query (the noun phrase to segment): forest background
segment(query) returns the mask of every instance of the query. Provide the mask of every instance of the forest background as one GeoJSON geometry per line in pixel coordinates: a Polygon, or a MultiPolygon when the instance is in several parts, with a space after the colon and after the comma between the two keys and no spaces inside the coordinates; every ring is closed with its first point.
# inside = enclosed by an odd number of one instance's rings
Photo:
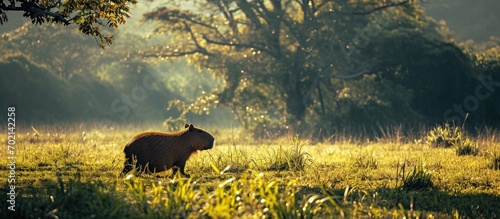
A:
{"type": "Polygon", "coordinates": [[[19,13],[9,12],[9,21],[1,27],[0,55],[1,93],[0,107],[17,106],[19,121],[28,124],[92,121],[104,127],[112,124],[163,123],[170,129],[180,128],[185,121],[192,121],[204,127],[241,127],[254,133],[255,137],[271,137],[292,131],[296,133],[316,133],[327,136],[338,130],[359,130],[388,125],[399,124],[414,126],[448,122],[461,125],[467,116],[467,127],[489,126],[498,127],[500,119],[500,57],[498,17],[494,9],[498,2],[482,0],[478,2],[442,0],[390,8],[365,15],[332,13],[327,16],[311,16],[308,23],[300,22],[309,15],[289,16],[301,10],[292,7],[283,11],[282,25],[273,27],[273,19],[267,20],[262,31],[252,31],[243,26],[236,37],[234,30],[221,38],[193,21],[213,22],[197,15],[201,8],[180,5],[176,15],[167,9],[176,3],[146,2],[133,6],[130,19],[118,29],[108,30],[114,37],[114,43],[101,50],[98,40],[80,33],[75,26],[53,24],[33,25],[19,13]],[[282,29],[277,37],[271,29],[277,27],[282,29]],[[231,45],[231,37],[240,43],[231,45]]]}

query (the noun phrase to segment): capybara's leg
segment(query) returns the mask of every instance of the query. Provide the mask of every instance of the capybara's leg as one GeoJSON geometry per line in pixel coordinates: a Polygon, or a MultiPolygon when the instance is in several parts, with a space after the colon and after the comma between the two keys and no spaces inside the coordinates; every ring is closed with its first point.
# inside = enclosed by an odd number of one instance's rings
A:
{"type": "MultiPolygon", "coordinates": [[[[172,168],[173,170],[171,177],[175,177],[179,171],[180,168],[176,166],[175,166],[172,168]]],[[[185,173],[182,169],[180,172],[183,177],[188,177],[189,179],[190,175],[185,173]]]]}
{"type": "Polygon", "coordinates": [[[133,169],[133,165],[130,160],[130,159],[127,158],[125,162],[124,163],[124,167],[120,174],[120,176],[126,175],[129,172],[133,169]]]}
{"type": "Polygon", "coordinates": [[[185,172],[184,170],[186,162],[181,162],[176,166],[178,167],[181,174],[182,175],[186,177],[190,177],[190,175],[186,173],[185,172]]]}

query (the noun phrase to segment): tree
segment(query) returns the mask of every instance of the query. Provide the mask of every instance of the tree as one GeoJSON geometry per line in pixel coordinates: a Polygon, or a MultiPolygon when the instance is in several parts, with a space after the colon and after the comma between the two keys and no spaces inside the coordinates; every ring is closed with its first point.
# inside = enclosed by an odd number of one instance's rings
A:
{"type": "Polygon", "coordinates": [[[34,24],[53,23],[62,24],[66,26],[72,24],[77,24],[81,32],[95,37],[101,47],[104,47],[105,44],[111,44],[113,39],[112,35],[105,33],[101,27],[117,28],[119,24],[123,24],[127,21],[125,19],[130,17],[130,5],[135,4],[137,0],[94,0],[90,1],[82,0],[71,0],[67,1],[61,0],[10,0],[7,2],[4,0],[0,0],[0,25],[8,21],[8,17],[5,11],[19,11],[24,12],[23,16],[30,19],[34,24]]]}
{"type": "Polygon", "coordinates": [[[379,61],[379,67],[383,68],[385,78],[403,86],[413,92],[413,99],[411,102],[411,108],[417,111],[427,119],[437,122],[442,122],[444,112],[455,104],[462,102],[464,98],[472,92],[475,81],[473,68],[471,59],[460,47],[453,43],[445,41],[441,38],[430,36],[411,29],[401,29],[397,30],[383,30],[384,38],[375,39],[378,41],[372,44],[379,48],[372,47],[365,50],[367,52],[371,50],[370,54],[375,54],[385,58],[379,61]],[[390,72],[398,72],[398,74],[387,74],[390,72]]]}
{"type": "Polygon", "coordinates": [[[475,95],[484,100],[480,104],[477,110],[479,112],[473,112],[479,121],[480,122],[494,127],[498,127],[500,123],[500,51],[500,44],[497,39],[496,45],[486,50],[486,51],[475,54],[474,59],[475,68],[479,75],[482,85],[490,91],[485,96],[475,95]]]}
{"type": "MultiPolygon", "coordinates": [[[[319,115],[326,115],[326,106],[323,93],[327,91],[334,91],[340,88],[333,87],[333,79],[347,80],[361,77],[365,74],[374,72],[374,67],[369,63],[361,63],[363,54],[348,52],[351,40],[357,36],[359,31],[370,22],[371,16],[384,9],[401,6],[405,8],[412,7],[409,1],[377,1],[289,0],[279,1],[220,0],[216,1],[192,1],[182,4],[176,4],[173,0],[168,3],[169,7],[162,7],[144,15],[146,20],[160,21],[157,31],[172,33],[173,44],[143,51],[141,55],[151,57],[186,57],[200,68],[206,69],[225,80],[225,87],[201,98],[200,103],[206,106],[219,105],[230,107],[243,125],[248,126],[257,121],[266,122],[269,116],[280,120],[281,125],[300,124],[308,113],[309,109],[317,107],[319,115]]],[[[203,108],[195,105],[180,105],[184,110],[203,108]]]]}

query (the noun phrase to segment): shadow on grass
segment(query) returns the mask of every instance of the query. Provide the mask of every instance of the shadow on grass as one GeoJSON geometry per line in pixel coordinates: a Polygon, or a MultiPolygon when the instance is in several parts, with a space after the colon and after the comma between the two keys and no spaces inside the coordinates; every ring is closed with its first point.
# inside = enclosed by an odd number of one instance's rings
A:
{"type": "MultiPolygon", "coordinates": [[[[0,203],[0,218],[14,218],[18,219],[23,218],[130,218],[132,212],[123,210],[127,205],[123,197],[116,193],[116,185],[105,183],[99,180],[88,182],[82,182],[78,179],[71,179],[70,182],[57,182],[50,180],[42,181],[43,186],[41,188],[33,185],[26,185],[22,187],[16,187],[15,211],[8,210],[9,203],[4,201],[0,203]]],[[[1,189],[0,191],[6,193],[5,189],[1,189]]],[[[2,188],[9,188],[6,184],[2,188]]]]}
{"type": "MultiPolygon", "coordinates": [[[[457,210],[460,218],[500,218],[500,196],[488,194],[452,194],[434,189],[427,190],[411,191],[401,189],[379,188],[370,191],[353,189],[331,190],[327,189],[326,194],[334,199],[340,206],[349,208],[354,205],[366,207],[368,209],[373,207],[382,209],[393,210],[417,211],[422,213],[424,218],[428,214],[437,215],[441,217],[454,217],[457,210]]],[[[326,195],[322,189],[315,187],[302,187],[299,191],[298,196],[314,194],[319,194],[326,195]]]]}
{"type": "Polygon", "coordinates": [[[434,212],[438,212],[453,215],[456,209],[460,216],[465,216],[471,218],[496,218],[500,217],[500,196],[497,196],[489,194],[451,194],[446,192],[434,190],[414,191],[408,191],[397,189],[378,189],[376,192],[380,195],[380,199],[387,200],[387,207],[395,207],[400,202],[407,210],[412,205],[415,210],[434,212]]]}

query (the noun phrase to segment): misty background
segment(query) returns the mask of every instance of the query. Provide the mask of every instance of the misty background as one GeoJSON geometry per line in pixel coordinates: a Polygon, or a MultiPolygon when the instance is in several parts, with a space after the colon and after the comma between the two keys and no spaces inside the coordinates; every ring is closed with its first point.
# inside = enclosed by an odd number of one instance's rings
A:
{"type": "MultiPolygon", "coordinates": [[[[155,45],[168,45],[171,35],[155,33],[155,22],[142,20],[144,13],[155,9],[158,5],[141,2],[135,6],[130,19],[113,32],[115,36],[114,43],[103,49],[99,48],[95,40],[78,32],[75,26],[64,27],[52,24],[33,25],[19,13],[8,13],[9,21],[0,28],[1,39],[0,44],[0,108],[5,109],[9,106],[15,106],[19,123],[99,122],[114,123],[175,123],[180,116],[185,120],[203,126],[227,126],[241,123],[242,119],[237,117],[231,107],[201,107],[198,112],[185,114],[170,103],[176,100],[191,104],[204,95],[227,85],[227,79],[210,74],[184,59],[151,58],[138,56],[138,52],[155,45]]],[[[441,75],[432,75],[438,82],[431,86],[442,86],[451,93],[436,100],[432,100],[432,92],[438,96],[441,91],[433,88],[418,97],[419,86],[430,85],[426,80],[409,82],[393,80],[390,85],[368,77],[344,86],[360,90],[352,98],[359,97],[359,100],[350,100],[344,105],[332,110],[327,127],[341,126],[336,128],[395,122],[421,123],[444,122],[446,109],[453,109],[453,103],[462,103],[466,97],[474,94],[474,89],[481,84],[474,76],[456,76],[459,80],[454,82],[456,69],[436,69],[445,73],[441,75]],[[407,109],[397,106],[401,98],[411,100],[407,109]],[[372,103],[367,93],[377,93],[372,90],[380,91],[378,100],[372,103]],[[370,106],[372,111],[359,111],[370,106]],[[374,117],[381,120],[364,119],[374,117]],[[448,81],[456,84],[444,84],[448,81]],[[385,112],[393,113],[387,116],[385,112]]],[[[498,11],[500,2],[492,0],[469,1],[465,0],[443,0],[424,3],[425,13],[443,28],[449,28],[444,33],[458,46],[480,53],[498,45],[500,34],[498,11]]],[[[498,127],[500,116],[500,86],[485,100],[480,102],[478,108],[471,112],[471,121],[473,125],[485,124],[498,127]]],[[[284,125],[281,121],[272,126],[270,120],[262,123],[267,128],[284,125]]],[[[498,67],[488,74],[498,81],[499,75],[498,67]]],[[[321,119],[310,123],[307,118],[301,122],[315,126],[321,119]]]]}

